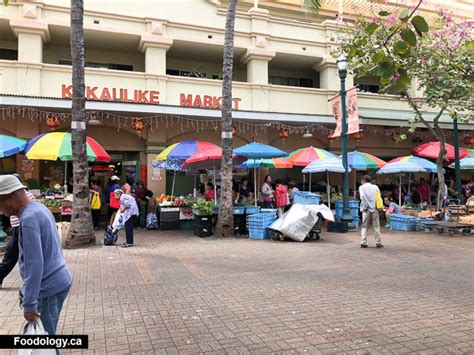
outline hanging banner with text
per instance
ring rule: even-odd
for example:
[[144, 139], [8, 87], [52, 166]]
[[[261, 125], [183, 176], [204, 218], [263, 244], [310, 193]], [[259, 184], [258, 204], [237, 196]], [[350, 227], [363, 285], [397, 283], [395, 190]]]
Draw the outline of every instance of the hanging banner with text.
[[[353, 134], [360, 131], [359, 124], [359, 119], [357, 99], [357, 87], [354, 87], [346, 91], [347, 115], [347, 119], [348, 127], [347, 134]], [[341, 98], [339, 94], [330, 100], [331, 104], [332, 111], [337, 125], [333, 135], [332, 134], [331, 138], [340, 137], [342, 132], [342, 115]]]
[[357, 87], [354, 87], [346, 91], [347, 102], [348, 120], [348, 134], [353, 134], [360, 131], [359, 124], [358, 104], [357, 93]]

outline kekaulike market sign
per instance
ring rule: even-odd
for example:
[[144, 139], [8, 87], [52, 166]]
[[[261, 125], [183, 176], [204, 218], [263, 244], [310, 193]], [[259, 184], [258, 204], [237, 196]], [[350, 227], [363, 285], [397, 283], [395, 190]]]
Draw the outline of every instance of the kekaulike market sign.
[[[134, 90], [122, 88], [109, 88], [105, 87], [101, 88], [94, 86], [86, 86], [85, 95], [87, 100], [96, 101], [122, 102], [129, 103], [135, 103], [159, 105], [160, 103], [160, 92], [152, 90]], [[218, 96], [204, 95], [199, 95], [184, 93], [180, 93], [179, 102], [182, 107], [208, 108], [213, 109], [222, 109], [222, 97]], [[61, 91], [61, 98], [72, 98], [73, 94], [72, 85], [68, 85], [62, 84]], [[239, 108], [240, 98], [233, 98], [233, 109], [238, 110]]]

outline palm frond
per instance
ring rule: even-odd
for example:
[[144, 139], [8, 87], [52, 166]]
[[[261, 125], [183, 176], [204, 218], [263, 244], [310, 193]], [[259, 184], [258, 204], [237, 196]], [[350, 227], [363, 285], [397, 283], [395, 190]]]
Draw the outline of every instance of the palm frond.
[[317, 14], [319, 11], [322, 5], [322, 0], [303, 0], [303, 5], [305, 9], [309, 12], [313, 14]]

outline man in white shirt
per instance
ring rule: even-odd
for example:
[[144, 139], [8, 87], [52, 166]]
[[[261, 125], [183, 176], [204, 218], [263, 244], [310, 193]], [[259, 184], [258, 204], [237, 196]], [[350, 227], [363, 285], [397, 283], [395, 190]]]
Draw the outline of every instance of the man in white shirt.
[[370, 176], [365, 175], [361, 180], [361, 184], [359, 191], [361, 201], [360, 206], [360, 210], [362, 214], [361, 243], [361, 248], [367, 248], [367, 234], [370, 223], [372, 224], [374, 230], [376, 243], [377, 248], [383, 248], [381, 237], [380, 227], [379, 212], [376, 207], [376, 203], [377, 193], [381, 194], [378, 186], [372, 184]]

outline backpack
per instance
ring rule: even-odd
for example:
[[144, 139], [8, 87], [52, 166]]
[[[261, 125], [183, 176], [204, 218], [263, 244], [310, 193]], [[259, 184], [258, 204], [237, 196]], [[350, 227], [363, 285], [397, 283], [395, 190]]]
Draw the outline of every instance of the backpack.
[[95, 191], [91, 191], [92, 196], [91, 200], [90, 207], [92, 210], [100, 210], [101, 208], [101, 201], [99, 193]]
[[146, 228], [149, 230], [154, 230], [158, 229], [158, 221], [157, 216], [155, 213], [151, 212], [150, 214], [149, 212], [146, 218]]
[[117, 244], [116, 243], [118, 238], [118, 232], [113, 230], [110, 226], [108, 226], [105, 228], [104, 241], [104, 245], [108, 246]]

